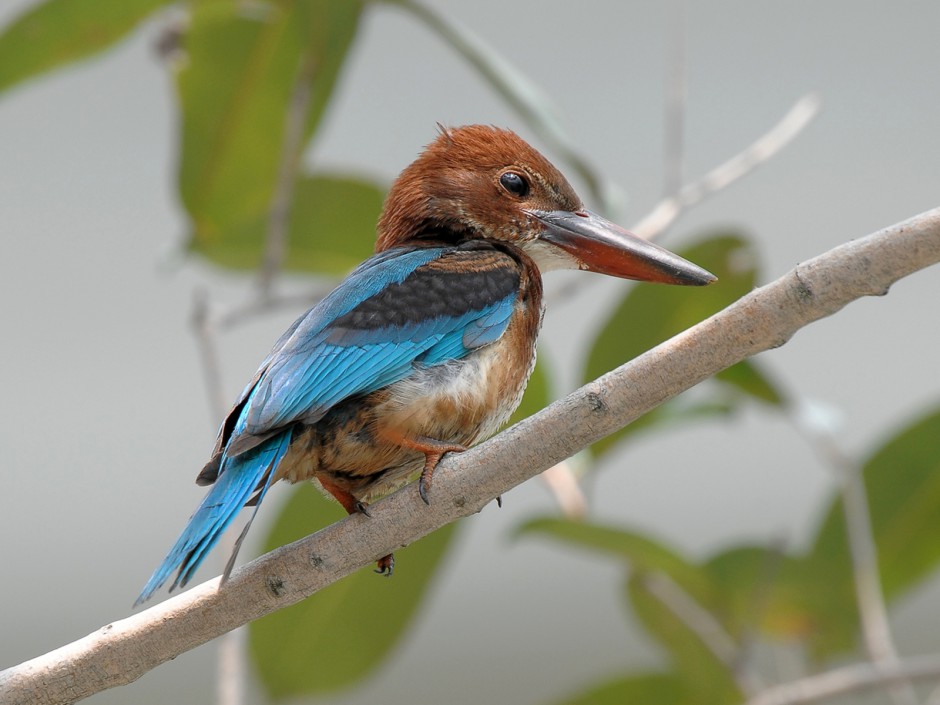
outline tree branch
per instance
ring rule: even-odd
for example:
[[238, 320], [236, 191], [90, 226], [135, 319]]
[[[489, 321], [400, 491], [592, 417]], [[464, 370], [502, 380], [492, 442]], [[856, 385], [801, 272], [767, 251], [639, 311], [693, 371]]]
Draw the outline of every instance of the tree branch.
[[861, 296], [884, 295], [896, 280], [940, 261], [940, 207], [835, 249], [799, 265], [778, 280], [754, 291], [702, 323], [607, 374], [466, 453], [448, 455], [437, 470], [429, 508], [409, 486], [370, 507], [372, 516], [354, 515], [305, 538], [271, 552], [236, 571], [221, 590], [217, 578], [143, 612], [108, 625], [82, 639], [0, 673], [0, 703], [44, 705], [70, 703], [104, 689], [131, 682], [157, 665], [247, 622], [297, 602], [350, 573], [452, 521], [480, 511], [488, 502], [718, 371], [752, 355], [782, 345], [800, 328], [834, 313]]
[[855, 664], [842, 667], [792, 682], [772, 687], [747, 701], [744, 705], [804, 705], [836, 696], [923, 679], [940, 678], [940, 655], [912, 656], [901, 662], [888, 666], [866, 663]]
[[760, 692], [763, 688], [759, 674], [743, 661], [741, 651], [735, 640], [724, 628], [711, 612], [704, 608], [666, 574], [654, 572], [640, 578], [648, 592], [699, 638], [702, 643], [732, 674], [740, 691], [748, 696]]
[[[840, 484], [846, 534], [852, 566], [862, 634], [867, 653], [873, 665], [883, 668], [896, 668], [901, 661], [891, 632], [878, 563], [878, 556], [863, 468], [860, 463], [842, 451], [830, 427], [819, 424], [814, 427], [804, 421], [800, 428], [813, 448], [835, 473]], [[915, 705], [919, 702], [911, 684], [900, 679], [890, 685], [890, 693], [895, 705]]]
[[269, 209], [264, 253], [259, 276], [259, 287], [263, 299], [270, 296], [274, 281], [282, 266], [287, 252], [290, 216], [299, 161], [302, 154], [305, 124], [310, 110], [313, 80], [317, 65], [316, 57], [310, 51], [304, 58], [297, 72], [286, 117], [282, 147], [274, 192]]
[[[216, 329], [211, 323], [209, 296], [205, 290], [198, 290], [194, 300], [192, 319], [192, 328], [197, 341], [203, 366], [203, 373], [213, 417], [224, 418], [226, 408], [218, 349]], [[244, 629], [235, 629], [220, 637], [217, 659], [217, 705], [241, 705], [244, 701], [244, 678], [245, 646]], [[236, 540], [231, 532], [226, 532], [219, 541], [218, 551], [231, 554]]]
[[787, 145], [809, 124], [819, 111], [820, 99], [816, 94], [810, 93], [800, 98], [775, 126], [741, 152], [714, 168], [699, 180], [682, 186], [675, 194], [667, 194], [646, 216], [630, 227], [631, 231], [643, 238], [654, 239], [673, 223], [683, 211], [726, 187], [770, 159]]

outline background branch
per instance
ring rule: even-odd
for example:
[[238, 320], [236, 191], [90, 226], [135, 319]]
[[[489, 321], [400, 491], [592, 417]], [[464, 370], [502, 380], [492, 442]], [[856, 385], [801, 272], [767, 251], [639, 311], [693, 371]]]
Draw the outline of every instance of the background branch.
[[673, 195], [667, 195], [645, 216], [630, 228], [638, 236], [651, 239], [659, 235], [674, 222], [683, 211], [726, 187], [775, 155], [796, 137], [818, 113], [821, 101], [817, 94], [811, 93], [800, 98], [774, 127], [742, 151], [710, 171], [699, 180], [685, 185]]
[[930, 655], [909, 657], [905, 661], [889, 666], [881, 666], [870, 663], [861, 663], [835, 669], [789, 683], [772, 687], [747, 701], [744, 705], [804, 705], [840, 695], [844, 695], [874, 688], [908, 683], [915, 680], [935, 678], [940, 675], [940, 655]]
[[[894, 670], [900, 662], [900, 658], [891, 632], [881, 579], [875, 538], [863, 469], [857, 461], [847, 455], [839, 446], [831, 428], [824, 424], [804, 422], [799, 427], [817, 453], [834, 472], [840, 486], [849, 552], [853, 568], [854, 585], [858, 607], [863, 641], [869, 657], [875, 666]], [[890, 693], [896, 705], [915, 705], [918, 701], [912, 685], [901, 677], [891, 682]]]
[[667, 575], [660, 573], [651, 573], [641, 577], [643, 585], [651, 594], [700, 639], [705, 647], [732, 672], [740, 691], [749, 695], [762, 691], [762, 681], [758, 672], [741, 658], [742, 654], [735, 640], [723, 627], [710, 611], [705, 609]]
[[[778, 153], [798, 136], [818, 114], [821, 100], [816, 94], [807, 94], [796, 102], [777, 124], [743, 150], [715, 167], [699, 180], [687, 183], [671, 193], [667, 193], [647, 214], [628, 229], [635, 234], [649, 240], [657, 239], [687, 210], [746, 175]], [[681, 174], [683, 170], [684, 156], [681, 138], [677, 133], [685, 125], [684, 115], [679, 115], [684, 109], [684, 103], [674, 100], [668, 100], [666, 106], [668, 128], [664, 151], [664, 174]], [[553, 289], [549, 301], [560, 303], [571, 297], [578, 291], [597, 282], [601, 278], [572, 278], [564, 285]], [[682, 91], [679, 87], [671, 87], [671, 95]], [[666, 177], [665, 188], [669, 189], [670, 177]], [[673, 80], [682, 80], [680, 75]]]
[[[217, 332], [212, 323], [208, 292], [200, 288], [194, 297], [193, 312], [191, 318], [193, 331], [199, 347], [210, 408], [214, 418], [223, 418], [226, 410], [217, 340]], [[244, 629], [234, 629], [219, 639], [217, 670], [217, 705], [240, 705], [244, 700], [244, 667], [245, 639]], [[228, 555], [234, 549], [235, 539], [232, 532], [228, 532], [221, 539], [217, 550]]]
[[[108, 625], [82, 639], [0, 673], [0, 702], [4, 705], [70, 703], [104, 689], [131, 682], [154, 667], [247, 622], [297, 602], [354, 571], [452, 521], [480, 511], [488, 502], [718, 371], [759, 352], [782, 345], [800, 328], [834, 313], [861, 296], [883, 295], [896, 280], [940, 261], [940, 207], [837, 248], [801, 264], [775, 282], [755, 290], [712, 317], [589, 384], [466, 453], [448, 456], [436, 472], [431, 507], [424, 506], [413, 487], [406, 487], [372, 506], [372, 516], [353, 515], [312, 535], [271, 552], [236, 571], [221, 591], [216, 578], [143, 612]], [[763, 705], [781, 700], [756, 700]]]
[[290, 106], [287, 113], [277, 178], [269, 210], [264, 253], [259, 275], [259, 285], [262, 298], [269, 298], [275, 277], [280, 271], [286, 255], [291, 210], [298, 165], [302, 152], [304, 137], [304, 129], [310, 109], [313, 79], [317, 63], [312, 53], [306, 56], [297, 72], [292, 91]]

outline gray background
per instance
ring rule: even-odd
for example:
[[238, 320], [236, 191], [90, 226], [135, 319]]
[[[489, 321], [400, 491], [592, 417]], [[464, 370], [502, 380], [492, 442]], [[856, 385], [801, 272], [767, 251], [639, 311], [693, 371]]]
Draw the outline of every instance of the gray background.
[[[0, 183], [3, 368], [0, 624], [0, 667], [38, 655], [128, 614], [135, 595], [202, 495], [192, 480], [211, 448], [218, 420], [208, 407], [196, 349], [188, 327], [193, 291], [204, 284], [221, 306], [245, 300], [245, 281], [178, 256], [186, 225], [174, 189], [176, 141], [173, 87], [152, 48], [162, 23], [156, 20], [109, 54], [0, 97]], [[820, 91], [824, 111], [797, 141], [767, 165], [685, 216], [663, 244], [677, 245], [704, 228], [742, 227], [760, 241], [766, 281], [826, 249], [940, 204], [940, 2], [881, 2], [690, 2], [688, 29], [688, 175], [698, 176], [763, 134], [804, 92]], [[467, 522], [460, 544], [405, 643], [366, 686], [327, 702], [541, 703], [620, 670], [650, 668], [662, 660], [620, 607], [621, 570], [613, 564], [536, 540], [510, 541], [511, 528], [536, 513], [553, 511], [553, 500], [537, 480], [508, 494], [503, 511], [488, 510]], [[661, 190], [664, 79], [668, 12], [653, 2], [444, 2], [434, 3], [448, 16], [473, 29], [540, 85], [559, 104], [574, 142], [628, 194], [627, 223], [647, 213]], [[808, 537], [834, 483], [786, 421], [755, 408], [732, 424], [717, 422], [641, 440], [603, 466], [588, 486], [595, 519], [647, 530], [693, 555], [703, 555], [738, 541], [782, 537], [797, 546]], [[435, 124], [492, 123], [530, 134], [473, 73], [420, 25], [391, 7], [370, 10], [310, 160], [390, 179], [434, 136]], [[857, 302], [834, 318], [815, 325], [761, 360], [795, 391], [840, 410], [845, 448], [862, 453], [897, 422], [940, 400], [937, 270], [929, 270], [895, 286], [888, 297]], [[131, 686], [94, 697], [94, 703], [207, 702], [212, 696], [215, 646], [207, 645], [151, 672]], [[581, 348], [598, 322], [583, 311], [607, 309], [620, 288], [604, 283], [588, 287], [581, 302], [557, 305], [546, 318], [545, 347], [569, 388], [579, 376]], [[296, 311], [287, 311], [242, 328], [224, 339], [225, 393], [234, 396]], [[938, 650], [940, 584], [935, 581], [900, 602], [892, 613], [903, 653]], [[242, 558], [250, 558], [287, 487], [271, 494]], [[0, 25], [32, 3], [27, 0], [3, 0]], [[550, 289], [577, 274], [552, 275]]]

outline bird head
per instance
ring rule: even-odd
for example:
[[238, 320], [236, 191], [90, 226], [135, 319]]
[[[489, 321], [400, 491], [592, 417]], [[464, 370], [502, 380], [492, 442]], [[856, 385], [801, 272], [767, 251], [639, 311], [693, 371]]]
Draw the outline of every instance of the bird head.
[[704, 285], [716, 280], [709, 272], [658, 246], [636, 236], [612, 222], [588, 210], [563, 175], [544, 157], [513, 132], [479, 124], [454, 128], [441, 128], [441, 134], [403, 171], [390, 189], [378, 227], [377, 251], [424, 241], [460, 243], [469, 240], [503, 241], [520, 248], [532, 258], [542, 272], [557, 269], [584, 269], [624, 278], [673, 284]]

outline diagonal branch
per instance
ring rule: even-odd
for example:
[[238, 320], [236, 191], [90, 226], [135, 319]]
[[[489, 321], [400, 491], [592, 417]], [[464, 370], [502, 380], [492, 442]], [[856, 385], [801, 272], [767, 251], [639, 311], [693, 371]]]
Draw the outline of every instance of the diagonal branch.
[[304, 131], [311, 105], [313, 81], [317, 66], [316, 58], [311, 51], [303, 60], [297, 72], [286, 117], [279, 164], [275, 187], [268, 213], [267, 228], [263, 258], [259, 276], [261, 299], [269, 299], [274, 280], [281, 269], [287, 252], [290, 218], [297, 172], [304, 143]]
[[742, 653], [738, 644], [711, 612], [703, 607], [666, 574], [654, 572], [640, 578], [648, 592], [699, 638], [702, 643], [728, 670], [733, 676], [740, 691], [749, 695], [762, 691], [762, 684], [758, 673], [742, 660]]
[[[863, 468], [858, 462], [843, 452], [836, 441], [834, 433], [820, 424], [815, 427], [803, 422], [801, 430], [808, 438], [813, 448], [837, 475], [840, 485], [849, 552], [853, 568], [855, 593], [858, 605], [862, 636], [869, 658], [874, 665], [883, 668], [893, 668], [898, 666], [900, 659], [891, 631], [878, 562], [878, 556]], [[891, 684], [890, 693], [895, 705], [915, 705], [919, 702], [911, 684], [900, 679]]]
[[647, 239], [654, 239], [673, 223], [682, 212], [713, 194], [725, 188], [771, 158], [787, 145], [809, 124], [819, 111], [821, 100], [816, 94], [810, 93], [800, 98], [781, 119], [776, 125], [741, 152], [714, 168], [699, 180], [682, 186], [676, 193], [667, 195], [645, 216], [629, 229], [636, 234]]
[[490, 501], [720, 370], [750, 356], [784, 344], [798, 329], [836, 312], [858, 297], [885, 294], [896, 280], [940, 261], [940, 207], [861, 239], [849, 242], [802, 264], [774, 282], [756, 290], [700, 324], [587, 385], [468, 452], [446, 457], [437, 471], [430, 507], [425, 506], [412, 487], [406, 487], [372, 506], [371, 517], [353, 515], [314, 534], [265, 555], [237, 571], [221, 591], [216, 578], [148, 610], [106, 626], [84, 638], [0, 673], [0, 703], [67, 704], [104, 689], [131, 682], [156, 666], [245, 623], [295, 603], [360, 568], [454, 520], [480, 511]]
[[[216, 327], [212, 325], [208, 292], [201, 290], [195, 295], [192, 317], [192, 328], [197, 341], [203, 366], [203, 373], [213, 417], [223, 419], [226, 410], [221, 371]], [[235, 629], [220, 637], [217, 659], [217, 705], [239, 705], [244, 702], [244, 679], [245, 629]], [[221, 552], [230, 553], [235, 546], [235, 540], [230, 531], [222, 537], [218, 547]]]
[[804, 705], [851, 693], [903, 684], [916, 680], [927, 680], [940, 678], [940, 654], [909, 657], [901, 662], [885, 666], [869, 663], [859, 663], [838, 668], [792, 682], [772, 687], [747, 701], [744, 705]]

